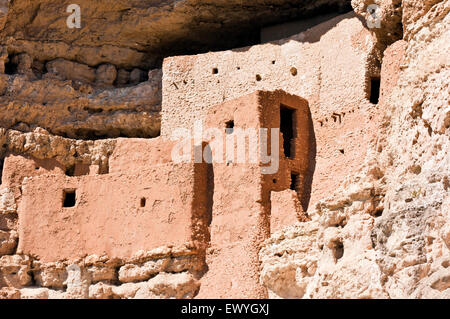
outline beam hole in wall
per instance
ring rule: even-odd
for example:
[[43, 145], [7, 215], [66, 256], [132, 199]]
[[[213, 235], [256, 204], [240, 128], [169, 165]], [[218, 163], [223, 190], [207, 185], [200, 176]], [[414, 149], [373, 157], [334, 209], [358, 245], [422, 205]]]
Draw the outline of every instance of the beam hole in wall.
[[97, 108], [85, 107], [82, 109], [90, 114], [96, 114], [104, 112], [102, 108]]
[[297, 76], [298, 72], [297, 68], [293, 67], [290, 69], [291, 76], [292, 75], [293, 76]]
[[234, 130], [234, 122], [235, 121], [231, 120], [227, 122], [226, 123], [226, 134], [233, 134]]
[[277, 179], [273, 179], [273, 183], [276, 184], [277, 183]]
[[378, 104], [380, 95], [380, 90], [381, 82], [380, 78], [371, 78], [370, 85], [370, 102], [373, 104]]
[[257, 74], [256, 77], [256, 81], [258, 81], [258, 82], [262, 80], [262, 79], [261, 75]]
[[143, 208], [146, 206], [146, 198], [144, 197], [143, 196], [140, 200], [140, 207]]
[[345, 154], [345, 150], [343, 149], [339, 149], [339, 151], [341, 154]]
[[292, 172], [291, 175], [291, 182], [290, 189], [295, 191], [297, 192], [298, 183], [299, 179], [299, 175], [298, 173]]
[[218, 68], [213, 68], [212, 73], [214, 74], [218, 74], [219, 72]]
[[384, 209], [383, 208], [379, 208], [375, 211], [374, 215], [376, 218], [379, 217], [381, 217], [383, 213]]
[[72, 189], [67, 189], [63, 191], [63, 207], [74, 207], [76, 203], [76, 190]]
[[292, 158], [294, 154], [293, 145], [293, 141], [295, 137], [295, 121], [294, 123], [295, 115], [295, 110], [281, 104], [280, 111], [280, 130], [283, 136], [283, 140], [284, 154], [286, 158]]

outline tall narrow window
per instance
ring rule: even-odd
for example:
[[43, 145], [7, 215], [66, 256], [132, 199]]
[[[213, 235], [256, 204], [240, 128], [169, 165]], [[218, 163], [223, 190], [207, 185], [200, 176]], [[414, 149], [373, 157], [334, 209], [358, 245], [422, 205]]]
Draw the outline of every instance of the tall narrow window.
[[4, 162], [4, 158], [0, 158], [0, 186], [2, 183], [2, 178], [3, 170]]
[[291, 175], [291, 184], [290, 189], [296, 191], [297, 191], [299, 175], [296, 173], [292, 172]]
[[378, 104], [380, 95], [380, 90], [381, 82], [380, 78], [373, 78], [371, 79], [370, 90], [370, 102], [373, 104]]
[[280, 112], [280, 130], [283, 136], [283, 141], [284, 153], [285, 157], [290, 158], [294, 157], [294, 145], [293, 141], [295, 137], [295, 121], [294, 123], [295, 115], [295, 110], [294, 110], [283, 105], [281, 105]]

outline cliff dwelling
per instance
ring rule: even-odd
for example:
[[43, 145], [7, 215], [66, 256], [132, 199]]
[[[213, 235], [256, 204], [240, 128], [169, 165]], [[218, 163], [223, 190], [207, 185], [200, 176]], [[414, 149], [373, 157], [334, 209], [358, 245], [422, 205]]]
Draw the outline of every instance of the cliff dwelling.
[[[448, 1], [427, 1], [419, 8], [414, 0], [392, 1], [337, 0], [321, 1], [141, 1], [78, 0], [80, 24], [68, 25], [71, 13], [64, 0], [0, 1], [0, 299], [143, 299], [166, 298], [188, 299], [343, 298], [450, 298], [449, 264], [450, 260], [449, 134], [448, 57], [442, 54], [450, 38]], [[381, 27], [372, 29], [368, 5], [381, 7]]]

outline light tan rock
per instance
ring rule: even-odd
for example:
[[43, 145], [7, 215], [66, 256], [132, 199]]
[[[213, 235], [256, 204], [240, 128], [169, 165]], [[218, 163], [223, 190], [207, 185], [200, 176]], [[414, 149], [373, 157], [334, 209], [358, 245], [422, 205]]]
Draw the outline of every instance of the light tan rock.
[[13, 192], [10, 189], [6, 188], [1, 188], [0, 191], [0, 214], [5, 214], [16, 213], [17, 206], [15, 200]]
[[88, 272], [84, 268], [80, 268], [77, 264], [73, 264], [67, 267], [67, 278], [64, 283], [67, 287], [64, 297], [67, 299], [85, 299], [89, 297], [89, 287], [91, 282], [91, 278]]
[[95, 283], [101, 281], [113, 281], [117, 279], [117, 276], [115, 268], [110, 266], [92, 266], [87, 269], [87, 270], [90, 274], [91, 279], [93, 283]]
[[55, 263], [51, 264], [45, 264], [39, 266], [35, 263], [34, 267], [39, 267], [38, 270], [34, 271], [34, 277], [38, 285], [43, 287], [54, 288], [58, 289], [64, 287], [64, 283], [67, 279], [68, 273], [67, 275], [66, 267], [62, 264]]
[[99, 283], [92, 285], [89, 286], [89, 298], [92, 299], [111, 299], [114, 297], [113, 286], [99, 282]]
[[18, 239], [18, 235], [16, 231], [10, 231], [8, 232], [0, 230], [0, 256], [5, 255], [10, 255], [14, 253], [16, 248]]
[[[371, 31], [378, 35], [379, 40], [383, 45], [387, 45], [401, 39], [403, 35], [402, 22], [403, 9], [401, 0], [352, 0], [351, 3], [356, 13], [362, 16], [368, 23], [368, 25], [372, 25]], [[371, 10], [370, 10], [369, 6], [374, 6], [374, 5], [378, 6]]]
[[26, 256], [14, 255], [10, 256], [6, 256], [0, 257], [0, 286], [5, 287], [21, 288], [30, 284], [31, 282], [31, 277], [29, 273], [31, 269], [30, 264], [30, 258]]
[[170, 261], [171, 260], [167, 259], [162, 259], [154, 261], [150, 261], [146, 262], [142, 265], [129, 264], [122, 266], [119, 270], [119, 280], [124, 283], [131, 282], [135, 282], [148, 280], [151, 276], [156, 274], [165, 270]]
[[49, 299], [49, 292], [47, 288], [24, 288], [20, 290], [21, 295], [21, 299]]
[[7, 287], [2, 287], [4, 288], [0, 288], [0, 300], [3, 299], [20, 299], [21, 296], [20, 291], [19, 289]]
[[130, 299], [134, 298], [138, 290], [145, 285], [145, 281], [140, 283], [129, 283], [123, 284], [119, 286], [114, 286], [112, 289], [113, 293], [117, 298], [126, 299]]
[[265, 244], [260, 253], [260, 257], [263, 267], [261, 271], [261, 279], [264, 285], [269, 289], [271, 298], [301, 298], [305, 295], [308, 284], [312, 283], [316, 272], [318, 261], [320, 257], [320, 251], [316, 236], [320, 226], [315, 222], [307, 222], [288, 227], [284, 232], [276, 232]]
[[190, 299], [194, 297], [199, 288], [199, 284], [189, 273], [172, 274], [162, 273], [151, 279], [140, 287], [133, 299], [151, 299], [158, 298], [166, 299], [170, 298], [181, 299]]

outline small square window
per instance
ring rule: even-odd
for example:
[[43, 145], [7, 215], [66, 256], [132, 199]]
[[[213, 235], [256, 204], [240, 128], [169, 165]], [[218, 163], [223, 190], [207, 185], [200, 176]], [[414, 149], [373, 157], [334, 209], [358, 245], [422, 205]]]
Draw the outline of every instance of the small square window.
[[234, 130], [234, 122], [235, 121], [231, 120], [227, 122], [226, 123], [226, 134], [233, 134]]
[[74, 207], [76, 203], [76, 190], [64, 190], [63, 197], [64, 195], [63, 202], [63, 207]]

